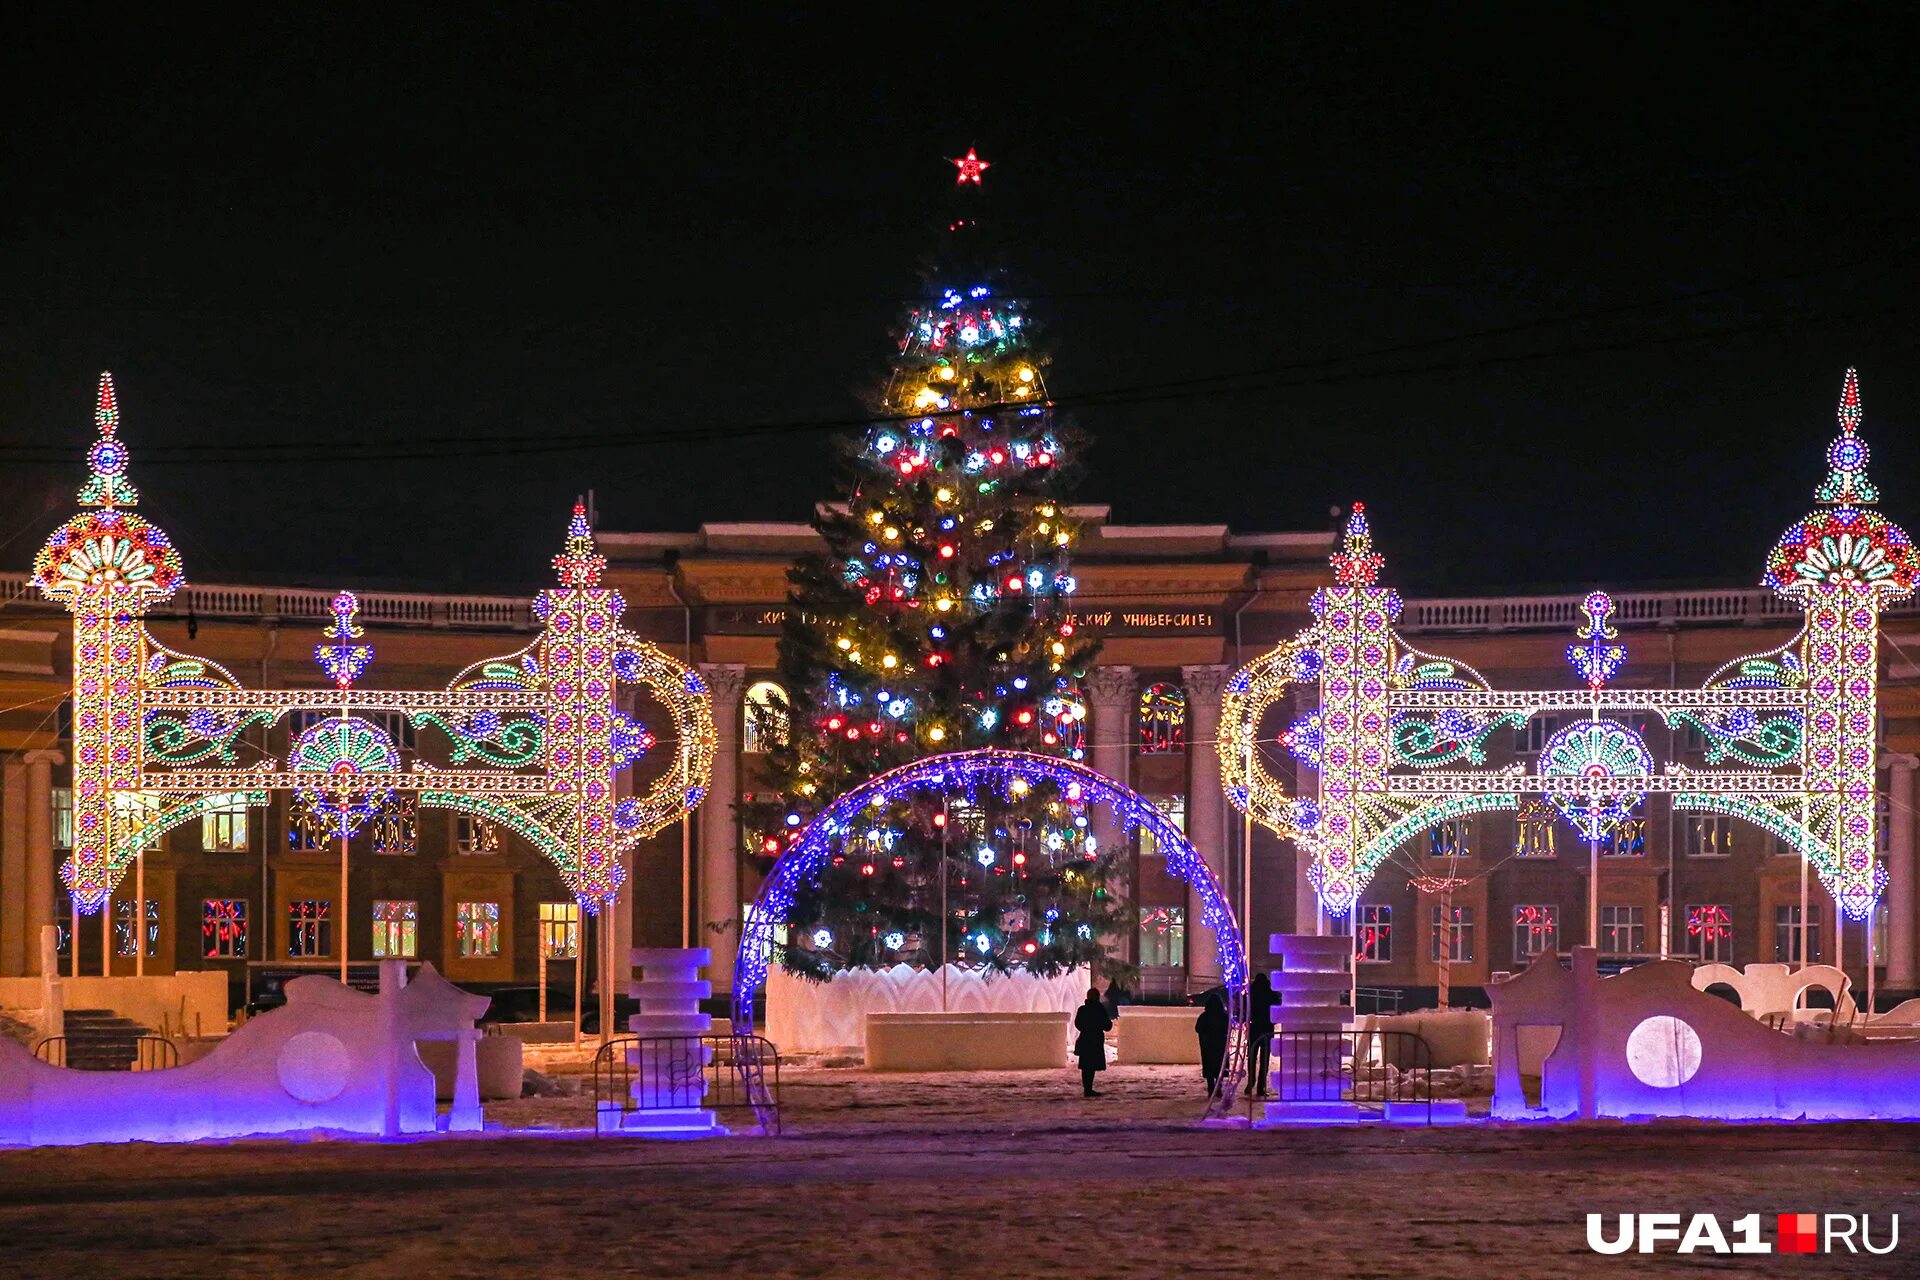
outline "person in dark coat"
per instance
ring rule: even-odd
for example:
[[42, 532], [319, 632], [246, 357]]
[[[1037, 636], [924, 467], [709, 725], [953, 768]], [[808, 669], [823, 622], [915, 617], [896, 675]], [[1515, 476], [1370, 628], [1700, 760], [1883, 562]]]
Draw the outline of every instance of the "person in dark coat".
[[1230, 1020], [1222, 995], [1217, 990], [1207, 996], [1206, 1005], [1196, 1021], [1195, 1027], [1199, 1042], [1203, 1072], [1209, 1097], [1213, 1094], [1218, 1085], [1226, 1054], [1230, 1032]]
[[1255, 975], [1251, 985], [1249, 1000], [1248, 1071], [1256, 1096], [1266, 1096], [1273, 1036], [1275, 1031], [1272, 1010], [1276, 1002], [1269, 975], [1263, 970]]
[[1115, 1022], [1103, 1004], [1097, 988], [1090, 988], [1086, 1001], [1076, 1012], [1074, 1026], [1077, 1033], [1074, 1048], [1083, 1081], [1083, 1097], [1090, 1098], [1102, 1096], [1093, 1087], [1096, 1072], [1106, 1069], [1105, 1034]]

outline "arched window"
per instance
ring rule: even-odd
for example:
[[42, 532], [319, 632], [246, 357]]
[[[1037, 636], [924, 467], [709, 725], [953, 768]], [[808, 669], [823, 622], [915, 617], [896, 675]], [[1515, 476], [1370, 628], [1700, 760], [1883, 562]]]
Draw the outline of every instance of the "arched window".
[[745, 714], [743, 748], [747, 753], [759, 753], [786, 742], [789, 728], [788, 706], [786, 693], [782, 686], [772, 681], [759, 681], [750, 686], [745, 697]]
[[1187, 704], [1184, 689], [1176, 683], [1154, 683], [1142, 692], [1139, 705], [1138, 726], [1140, 748], [1146, 754], [1164, 754], [1184, 752], [1186, 745], [1185, 736]]

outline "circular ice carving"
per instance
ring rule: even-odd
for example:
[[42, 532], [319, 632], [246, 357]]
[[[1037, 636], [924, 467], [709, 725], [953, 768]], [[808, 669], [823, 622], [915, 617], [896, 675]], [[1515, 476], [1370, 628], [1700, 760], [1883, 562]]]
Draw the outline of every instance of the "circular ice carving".
[[347, 1086], [351, 1063], [350, 1052], [341, 1040], [325, 1032], [310, 1031], [297, 1034], [285, 1042], [278, 1055], [276, 1069], [280, 1084], [296, 1100], [311, 1104], [325, 1103], [337, 1097]]
[[1637, 1079], [1650, 1087], [1671, 1088], [1687, 1083], [1697, 1072], [1701, 1061], [1701, 1041], [1693, 1028], [1683, 1020], [1667, 1015], [1657, 1015], [1643, 1020], [1629, 1034], [1626, 1044], [1626, 1057], [1629, 1067]]

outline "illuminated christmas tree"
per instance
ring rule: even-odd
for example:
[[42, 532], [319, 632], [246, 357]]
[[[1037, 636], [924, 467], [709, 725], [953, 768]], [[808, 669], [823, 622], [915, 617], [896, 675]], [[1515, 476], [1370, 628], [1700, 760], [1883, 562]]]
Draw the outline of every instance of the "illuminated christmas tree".
[[[1077, 689], [1095, 647], [1076, 635], [1069, 610], [1075, 584], [1067, 560], [1078, 531], [1062, 499], [1077, 471], [1081, 437], [1049, 405], [1044, 377], [1047, 361], [1024, 302], [1012, 295], [976, 216], [984, 162], [971, 153], [956, 163], [961, 204], [929, 273], [927, 296], [906, 310], [875, 423], [845, 444], [847, 490], [815, 523], [829, 550], [791, 570], [790, 610], [779, 646], [788, 734], [768, 755], [780, 794], [742, 810], [768, 863], [837, 797], [889, 769], [931, 755], [995, 746], [1081, 759], [1085, 709]], [[786, 968], [814, 978], [848, 967], [953, 963], [1049, 974], [1077, 966], [1119, 976], [1105, 946], [1125, 923], [1126, 907], [1109, 887], [1120, 850], [1098, 846], [1083, 808], [1055, 789], [1036, 787], [1016, 794], [966, 793], [901, 800], [854, 815], [817, 887], [797, 898], [787, 920]]]

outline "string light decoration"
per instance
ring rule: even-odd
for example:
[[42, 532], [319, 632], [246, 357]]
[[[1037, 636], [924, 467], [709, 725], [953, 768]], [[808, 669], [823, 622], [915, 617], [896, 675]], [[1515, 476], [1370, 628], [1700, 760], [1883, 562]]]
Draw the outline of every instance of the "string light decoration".
[[[1805, 612], [1805, 628], [1788, 644], [1727, 663], [1697, 689], [1613, 688], [1628, 654], [1611, 622], [1615, 604], [1603, 591], [1589, 594], [1568, 659], [1585, 690], [1496, 690], [1472, 667], [1415, 650], [1393, 631], [1400, 598], [1377, 583], [1385, 561], [1374, 551], [1364, 509], [1356, 504], [1331, 565], [1336, 584], [1315, 594], [1312, 625], [1235, 673], [1225, 696], [1218, 754], [1230, 802], [1275, 834], [1297, 841], [1310, 855], [1309, 876], [1329, 913], [1344, 916], [1385, 855], [1420, 832], [1467, 813], [1546, 804], [1584, 836], [1613, 839], [1616, 853], [1636, 842], [1637, 807], [1649, 793], [1669, 794], [1677, 810], [1721, 813], [1755, 823], [1806, 856], [1849, 919], [1868, 918], [1886, 878], [1873, 856], [1879, 610], [1912, 593], [1920, 559], [1905, 531], [1866, 507], [1880, 496], [1867, 476], [1857, 375], [1849, 369], [1839, 405], [1840, 433], [1828, 451], [1829, 473], [1815, 492], [1822, 507], [1790, 527], [1768, 557], [1763, 581]], [[1316, 802], [1297, 797], [1261, 761], [1261, 725], [1293, 685], [1318, 686], [1319, 701], [1278, 739], [1320, 778]], [[1552, 735], [1536, 763], [1486, 767], [1485, 739], [1493, 729], [1559, 710], [1586, 715]], [[1658, 714], [1669, 727], [1694, 728], [1705, 742], [1705, 769], [1656, 760], [1643, 735], [1613, 716], [1628, 711]]]
[[[815, 524], [828, 550], [795, 566], [778, 670], [785, 732], [760, 754], [765, 785], [741, 811], [760, 863], [771, 864], [836, 797], [921, 757], [986, 748], [1022, 750], [1072, 761], [1083, 758], [1087, 709], [1080, 687], [1094, 651], [1070, 613], [1077, 582], [1069, 559], [1081, 531], [1064, 496], [1078, 469], [1081, 435], [1051, 405], [1044, 375], [1049, 355], [978, 219], [960, 215], [947, 227], [921, 299], [905, 308], [875, 424], [843, 443], [853, 482]], [[1107, 952], [1125, 925], [1115, 879], [1123, 849], [1103, 846], [1065, 797], [1040, 786], [993, 800], [966, 841], [949, 840], [940, 806], [902, 800], [848, 833], [814, 887], [790, 905], [784, 965], [813, 980], [838, 968], [956, 964], [1046, 974], [1080, 966], [1124, 981], [1131, 968]], [[957, 200], [970, 214], [985, 162], [969, 154]]]
[[[181, 558], [165, 534], [127, 509], [136, 503], [113, 382], [103, 373], [95, 417], [99, 437], [88, 453], [90, 476], [78, 495], [84, 510], [53, 532], [35, 560], [33, 582], [45, 598], [63, 604], [73, 617], [74, 847], [60, 873], [81, 912], [97, 912], [132, 859], [171, 829], [221, 806], [265, 806], [273, 791], [294, 792], [296, 822], [331, 835], [351, 834], [377, 814], [411, 812], [405, 800], [465, 812], [512, 829], [556, 863], [568, 885], [591, 910], [612, 899], [621, 887], [620, 854], [701, 803], [710, 781], [715, 738], [708, 690], [695, 671], [619, 626], [620, 597], [598, 583], [606, 561], [595, 553], [583, 510], [577, 507], [555, 569], [560, 586], [542, 593], [536, 607], [545, 629], [527, 649], [468, 667], [443, 691], [364, 690], [355, 686], [374, 658], [349, 591], [333, 597], [330, 623], [314, 652], [333, 689], [249, 690], [217, 662], [167, 649], [148, 634], [141, 616], [185, 585]], [[616, 708], [623, 686], [646, 692], [673, 724], [674, 763], [634, 797], [617, 798], [614, 779], [657, 745], [652, 731]], [[236, 746], [250, 728], [272, 728], [290, 716], [311, 722], [293, 736], [284, 768], [271, 757], [241, 767]], [[379, 718], [356, 712], [394, 712], [436, 735], [409, 770]]]
[[970, 183], [980, 185], [984, 171], [991, 167], [990, 162], [979, 159], [974, 148], [969, 148], [965, 157], [953, 159], [952, 163], [958, 168], [957, 183], [963, 185]]
[[[789, 928], [784, 946], [778, 937], [797, 904], [812, 892], [851, 838], [871, 829], [873, 815], [916, 800], [949, 813], [948, 798], [965, 796], [968, 807], [1015, 802], [1028, 795], [1056, 793], [1083, 819], [1090, 809], [1105, 808], [1125, 834], [1138, 830], [1165, 856], [1167, 873], [1191, 886], [1200, 902], [1200, 923], [1213, 934], [1233, 1027], [1246, 1023], [1248, 968], [1242, 937], [1221, 883], [1177, 825], [1156, 804], [1082, 763], [1028, 752], [987, 748], [928, 757], [881, 774], [844, 793], [811, 820], [775, 860], [746, 919], [739, 945], [732, 1009], [736, 1032], [751, 1033], [755, 995], [765, 980], [768, 964], [796, 950], [809, 958], [835, 944], [832, 929], [821, 928], [803, 944]], [[1242, 1066], [1236, 1054], [1231, 1078], [1209, 1108], [1224, 1115], [1230, 1109]], [[1019, 932], [1037, 933], [1064, 924], [1044, 911], [1023, 923]], [[987, 938], [989, 949], [1003, 945], [995, 929], [969, 935]]]

